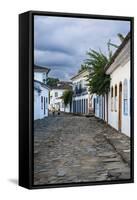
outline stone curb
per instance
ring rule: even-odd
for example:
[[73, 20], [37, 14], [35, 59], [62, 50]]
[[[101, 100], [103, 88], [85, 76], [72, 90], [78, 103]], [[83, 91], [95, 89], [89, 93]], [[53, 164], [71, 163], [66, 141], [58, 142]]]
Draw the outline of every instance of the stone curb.
[[[109, 144], [113, 146], [113, 147], [120, 156], [121, 156], [122, 160], [130, 166], [130, 149], [127, 149], [126, 146], [125, 147], [119, 138], [119, 143], [122, 145], [118, 145], [114, 142], [116, 139], [109, 136], [105, 134], [104, 135], [105, 139], [107, 140]], [[122, 136], [121, 137], [122, 139]]]

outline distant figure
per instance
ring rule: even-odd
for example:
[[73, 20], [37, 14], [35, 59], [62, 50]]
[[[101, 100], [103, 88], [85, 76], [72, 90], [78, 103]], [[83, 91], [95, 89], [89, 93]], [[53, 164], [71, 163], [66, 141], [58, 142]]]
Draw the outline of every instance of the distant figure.
[[52, 111], [53, 117], [55, 114], [55, 108], [53, 106]]
[[58, 115], [60, 115], [60, 107], [58, 110]]

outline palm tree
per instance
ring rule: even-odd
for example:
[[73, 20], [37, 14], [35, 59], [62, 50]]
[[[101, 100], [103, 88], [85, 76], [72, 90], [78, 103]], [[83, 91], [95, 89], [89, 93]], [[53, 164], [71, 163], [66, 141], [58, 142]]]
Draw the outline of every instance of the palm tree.
[[80, 73], [81, 72], [89, 68], [89, 66], [88, 65], [84, 63], [85, 64], [81, 64], [81, 67], [78, 72]]
[[90, 67], [91, 65], [92, 72], [89, 74], [88, 79], [89, 91], [92, 93], [96, 93], [98, 95], [103, 95], [107, 93], [108, 93], [110, 85], [110, 75], [106, 75], [105, 72], [105, 67], [108, 62], [109, 62], [110, 58], [107, 58], [101, 51], [99, 52], [89, 49], [91, 50], [87, 52], [88, 57], [89, 57], [86, 61], [86, 65], [87, 63]]
[[[119, 46], [112, 43], [111, 44], [111, 40], [109, 40], [107, 44], [108, 50], [108, 57], [101, 52], [101, 50], [98, 52], [94, 50], [91, 49], [87, 52], [88, 58], [85, 63], [90, 66], [91, 66], [92, 70], [92, 72], [88, 77], [88, 81], [89, 89], [90, 93], [95, 93], [98, 95], [102, 95], [105, 97], [104, 95], [106, 94], [107, 103], [108, 101], [108, 93], [110, 89], [110, 81], [111, 79], [109, 74], [108, 76], [105, 72], [105, 67], [110, 61], [112, 57], [113, 53], [111, 49], [110, 50], [110, 46], [112, 46], [116, 48], [120, 47]], [[118, 33], [117, 35], [122, 43], [123, 39], [124, 41], [124, 37], [122, 34]], [[107, 109], [108, 111], [108, 108]]]
[[[107, 44], [108, 46], [109, 51], [110, 50], [110, 46], [114, 46], [112, 47], [117, 48], [120, 46], [113, 43], [112, 44], [110, 38]], [[121, 43], [122, 42], [124, 42], [122, 41], [126, 38], [120, 33], [117, 34], [117, 35]]]
[[[105, 67], [110, 60], [112, 56], [112, 52], [110, 50], [108, 46], [109, 55], [108, 57], [104, 55], [101, 51], [98, 52], [90, 49], [90, 50], [91, 51], [87, 52], [88, 58], [86, 61], [86, 62], [90, 67], [91, 65], [92, 72], [89, 74], [88, 79], [88, 84], [90, 93], [96, 93], [98, 95], [102, 95], [104, 99], [104, 111], [105, 109], [105, 93], [106, 95], [106, 99], [108, 103], [108, 93], [110, 89], [110, 79], [111, 81], [110, 75], [105, 74]], [[107, 114], [108, 112], [108, 106], [107, 108]], [[105, 115], [105, 110], [104, 113]], [[107, 117], [108, 118], [108, 114]], [[108, 121], [108, 119], [106, 120]], [[105, 119], [105, 116], [104, 117]]]
[[71, 110], [72, 101], [73, 91], [71, 90], [67, 90], [65, 91], [64, 92], [62, 98], [64, 102], [65, 107], [64, 110], [64, 112], [66, 107], [69, 103], [70, 107], [70, 112]]
[[120, 33], [117, 34], [117, 35], [119, 38], [122, 43], [125, 38], [125, 37]]

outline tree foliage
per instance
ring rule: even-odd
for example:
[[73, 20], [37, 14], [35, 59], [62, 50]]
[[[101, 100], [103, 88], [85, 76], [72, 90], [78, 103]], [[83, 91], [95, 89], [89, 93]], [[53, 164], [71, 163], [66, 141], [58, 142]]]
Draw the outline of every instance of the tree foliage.
[[89, 68], [89, 66], [88, 65], [84, 63], [85, 64], [81, 64], [81, 67], [78, 72], [79, 73]]
[[[108, 58], [100, 51], [98, 52], [94, 50], [89, 49], [91, 50], [87, 52], [88, 58], [85, 63], [92, 67], [92, 71], [88, 77], [88, 81], [89, 89], [90, 93], [95, 93], [99, 95], [104, 95], [104, 94], [109, 92], [110, 86], [110, 75], [106, 75], [105, 72], [105, 67], [108, 62], [109, 62], [110, 58]], [[111, 58], [111, 51], [109, 55]]]
[[59, 81], [59, 79], [58, 78], [54, 78], [48, 77], [47, 80], [47, 85], [51, 87], [57, 86], [57, 84]]
[[64, 102], [64, 103], [66, 107], [69, 103], [71, 108], [72, 101], [73, 91], [71, 90], [67, 90], [65, 91], [64, 92], [62, 98]]
[[119, 38], [122, 43], [125, 38], [125, 37], [120, 33], [117, 34], [117, 35]]
[[[119, 45], [112, 43], [110, 39], [109, 38], [108, 44], [107, 42], [109, 54], [112, 55], [112, 51], [110, 50], [110, 46], [114, 47], [115, 48], [119, 48]], [[117, 35], [121, 43], [122, 42], [124, 42], [122, 41], [126, 38], [120, 33], [117, 34]]]

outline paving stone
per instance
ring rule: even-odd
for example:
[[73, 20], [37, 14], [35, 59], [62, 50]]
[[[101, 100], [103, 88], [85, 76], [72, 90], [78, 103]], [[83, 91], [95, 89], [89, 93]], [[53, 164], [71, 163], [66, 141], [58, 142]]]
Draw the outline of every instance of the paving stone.
[[88, 117], [63, 114], [59, 116], [50, 116], [41, 120], [35, 121], [34, 126], [34, 184], [47, 184], [60, 183], [83, 182], [101, 181], [108, 180], [117, 180], [126, 179], [130, 178], [130, 169], [129, 165], [130, 159], [130, 143], [129, 138], [115, 131], [100, 120], [98, 120], [93, 116], [89, 118]]
[[64, 169], [58, 169], [57, 177], [58, 176], [64, 176], [66, 173]]

